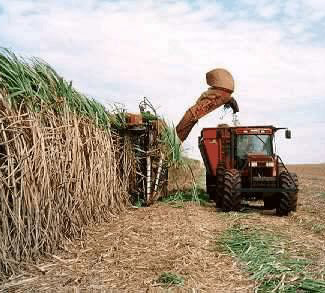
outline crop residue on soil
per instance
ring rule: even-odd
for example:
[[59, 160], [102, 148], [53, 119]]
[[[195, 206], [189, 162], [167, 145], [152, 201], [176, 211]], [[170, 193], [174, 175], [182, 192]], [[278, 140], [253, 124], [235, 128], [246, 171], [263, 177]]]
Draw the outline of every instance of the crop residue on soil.
[[59, 291], [69, 288], [126, 289], [139, 292], [163, 290], [167, 286], [158, 282], [162, 275], [175, 276], [180, 282], [172, 288], [201, 290], [199, 292], [253, 292], [258, 283], [253, 280], [240, 260], [218, 249], [216, 242], [226, 230], [236, 225], [252, 228], [276, 235], [280, 235], [287, 243], [286, 249], [293, 256], [310, 260], [310, 265], [305, 267], [314, 279], [324, 280], [325, 254], [325, 165], [320, 165], [291, 166], [292, 170], [298, 172], [300, 183], [299, 203], [297, 212], [288, 217], [278, 217], [272, 212], [255, 209], [249, 209], [244, 212], [227, 214], [216, 211], [212, 204], [201, 206], [192, 202], [179, 204], [158, 203], [150, 207], [130, 210], [125, 214], [115, 218], [109, 223], [87, 228], [84, 239], [62, 244], [62, 251], [39, 260], [38, 264], [26, 268], [23, 275], [14, 277], [1, 288], [7, 289], [36, 290], [55, 289]]

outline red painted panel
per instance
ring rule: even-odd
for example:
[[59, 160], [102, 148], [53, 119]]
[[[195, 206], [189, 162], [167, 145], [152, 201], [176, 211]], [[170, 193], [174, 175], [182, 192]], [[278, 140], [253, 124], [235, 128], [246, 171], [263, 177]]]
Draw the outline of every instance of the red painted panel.
[[221, 146], [220, 143], [221, 140], [218, 138], [217, 140], [216, 133], [216, 128], [207, 128], [202, 131], [204, 149], [206, 158], [209, 165], [210, 166], [208, 166], [212, 173], [211, 175], [215, 176], [216, 174], [216, 168], [219, 162], [219, 154]]
[[204, 140], [205, 139], [215, 139], [216, 137], [216, 128], [204, 128], [202, 132]]

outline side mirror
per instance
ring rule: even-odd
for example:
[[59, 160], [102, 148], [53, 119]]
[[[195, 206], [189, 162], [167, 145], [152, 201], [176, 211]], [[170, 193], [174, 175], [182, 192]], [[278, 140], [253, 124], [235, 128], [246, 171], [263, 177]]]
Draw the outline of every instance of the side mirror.
[[287, 129], [285, 131], [285, 138], [287, 139], [291, 139], [291, 131]]

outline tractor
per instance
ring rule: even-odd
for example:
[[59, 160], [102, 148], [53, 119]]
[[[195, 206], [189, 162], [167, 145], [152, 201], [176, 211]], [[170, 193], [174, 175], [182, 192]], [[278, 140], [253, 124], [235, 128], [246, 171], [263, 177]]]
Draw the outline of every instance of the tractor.
[[282, 129], [285, 129], [285, 138], [291, 138], [291, 131], [285, 128], [278, 128], [271, 126], [238, 126], [230, 127], [227, 125], [221, 125], [215, 128], [204, 128], [201, 132], [199, 139], [199, 147], [206, 169], [206, 188], [210, 198], [215, 201], [217, 208], [221, 208], [224, 212], [241, 210], [243, 201], [260, 200], [264, 200], [264, 209], [276, 209], [276, 213], [281, 216], [286, 216], [292, 211], [296, 211], [298, 195], [298, 179], [296, 174], [289, 172], [279, 155], [274, 152], [274, 137], [276, 132]]

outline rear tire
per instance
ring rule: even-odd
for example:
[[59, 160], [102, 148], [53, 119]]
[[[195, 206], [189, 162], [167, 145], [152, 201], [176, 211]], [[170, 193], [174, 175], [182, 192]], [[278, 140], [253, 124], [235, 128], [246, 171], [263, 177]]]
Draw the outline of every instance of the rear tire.
[[[279, 194], [279, 198], [277, 210], [277, 214], [281, 216], [286, 216], [292, 211], [296, 211], [297, 206], [298, 192], [286, 191], [288, 192], [283, 192]], [[281, 172], [279, 176], [280, 183], [280, 187], [284, 189], [288, 189], [295, 188], [295, 184], [297, 184], [298, 180], [297, 175], [293, 173], [289, 175], [289, 173], [285, 172]], [[292, 180], [293, 178], [294, 182]]]
[[239, 190], [241, 187], [241, 177], [239, 171], [235, 169], [231, 169], [233, 170], [226, 170], [224, 173], [223, 191], [222, 202], [222, 210], [226, 212], [231, 211], [239, 211], [241, 207], [241, 194]]
[[[294, 191], [292, 206], [292, 211], [296, 211], [297, 210], [298, 196], [298, 189], [295, 193]], [[295, 188], [299, 189], [299, 184], [298, 177], [296, 173], [290, 173], [291, 176], [294, 181], [293, 187], [297, 187]]]
[[282, 216], [288, 216], [291, 211], [291, 198], [290, 193], [286, 192], [281, 192], [279, 196], [279, 200], [277, 210], [276, 208], [277, 215]]

